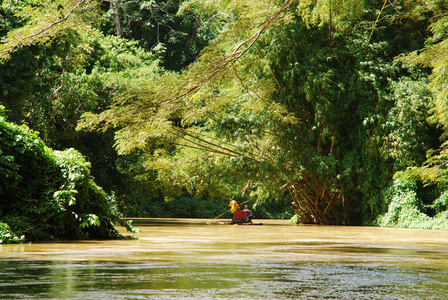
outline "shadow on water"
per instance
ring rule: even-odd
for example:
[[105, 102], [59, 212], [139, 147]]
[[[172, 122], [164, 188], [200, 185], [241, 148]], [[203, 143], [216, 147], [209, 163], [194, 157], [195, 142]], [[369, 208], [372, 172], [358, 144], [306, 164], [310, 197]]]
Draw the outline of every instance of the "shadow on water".
[[45, 299], [232, 299], [238, 298], [253, 299], [446, 299], [448, 287], [448, 232], [360, 227], [294, 226], [284, 221], [266, 222], [266, 226], [205, 226], [206, 220], [142, 220], [134, 223], [141, 231], [138, 240], [114, 241], [96, 241], [42, 244], [0, 245], [0, 299], [46, 298]]

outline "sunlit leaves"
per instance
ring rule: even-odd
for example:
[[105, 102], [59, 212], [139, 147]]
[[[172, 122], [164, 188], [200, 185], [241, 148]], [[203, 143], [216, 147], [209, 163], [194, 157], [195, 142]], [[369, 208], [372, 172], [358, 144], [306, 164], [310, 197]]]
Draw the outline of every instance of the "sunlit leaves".
[[[396, 179], [385, 194], [386, 200], [389, 203], [387, 212], [379, 216], [377, 220], [379, 226], [392, 227], [421, 228], [428, 229], [448, 229], [446, 205], [446, 192], [434, 201], [434, 204], [426, 208], [423, 202], [428, 199], [422, 199], [422, 196], [418, 194], [418, 189], [415, 181], [406, 179]], [[435, 213], [434, 216], [430, 216], [425, 212], [429, 209], [435, 209]]]
[[432, 69], [430, 86], [435, 94], [435, 117], [433, 121], [440, 122], [445, 126], [448, 122], [448, 106], [446, 106], [448, 93], [445, 87], [448, 81], [448, 76], [446, 70], [448, 67], [448, 37], [447, 33], [448, 27], [448, 17], [446, 13], [447, 3], [443, 1], [424, 1], [424, 4], [416, 4], [414, 10], [420, 10], [424, 9], [426, 13], [430, 12], [434, 15], [431, 20], [430, 29], [433, 36], [427, 40], [426, 46], [422, 49], [399, 57], [398, 60], [413, 64], [419, 64]]
[[332, 23], [336, 27], [343, 27], [347, 21], [348, 22], [358, 18], [364, 13], [364, 0], [304, 0], [299, 3], [297, 10], [307, 24], [320, 26], [324, 24]]
[[98, 217], [94, 214], [88, 214], [84, 216], [83, 216], [81, 220], [80, 227], [83, 228], [93, 226], [100, 226], [100, 221]]
[[417, 177], [427, 183], [433, 182], [440, 183], [446, 182], [446, 176], [447, 172], [446, 163], [448, 161], [447, 154], [446, 141], [448, 134], [448, 108], [447, 104], [448, 94], [446, 87], [448, 84], [448, 76], [446, 71], [448, 67], [448, 37], [447, 32], [448, 26], [447, 5], [446, 1], [423, 1], [423, 3], [417, 3], [413, 5], [414, 11], [429, 13], [433, 15], [430, 26], [433, 36], [427, 40], [426, 46], [422, 49], [400, 57], [397, 60], [412, 64], [418, 64], [430, 68], [432, 72], [430, 76], [430, 81], [429, 86], [434, 94], [432, 115], [429, 120], [436, 125], [441, 125], [445, 133], [440, 137], [444, 141], [439, 149], [428, 152], [428, 158], [422, 168], [412, 168], [400, 176], [406, 176]]
[[94, 22], [95, 18], [96, 8], [98, 4], [96, 1], [86, 0], [60, 0], [56, 1], [38, 1], [33, 5], [23, 6], [18, 16], [22, 18], [26, 21], [26, 25], [12, 31], [3, 39], [0, 48], [0, 59], [4, 60], [8, 59], [10, 54], [23, 46], [27, 46], [37, 44], [44, 44], [59, 35], [64, 34], [68, 30], [89, 30], [89, 22]]
[[[134, 149], [144, 147], [145, 142], [153, 138], [174, 138], [170, 127], [172, 118], [182, 115], [182, 122], [184, 126], [189, 126], [195, 123], [200, 122], [224, 111], [227, 104], [238, 98], [247, 97], [248, 99], [257, 98], [263, 100], [272, 89], [269, 84], [264, 85], [265, 91], [259, 87], [255, 88], [256, 80], [248, 80], [250, 76], [244, 69], [240, 70], [239, 62], [245, 59], [242, 54], [246, 52], [259, 36], [275, 18], [280, 16], [279, 8], [260, 1], [255, 9], [253, 3], [241, 6], [231, 2], [224, 8], [235, 15], [240, 22], [236, 24], [230, 23], [218, 39], [220, 43], [207, 48], [198, 63], [192, 65], [189, 69], [179, 76], [166, 72], [156, 78], [149, 79], [144, 85], [130, 89], [117, 98], [113, 108], [101, 114], [97, 117], [90, 115], [86, 124], [95, 125], [104, 122], [106, 126], [120, 128], [117, 134], [117, 145], [121, 153], [126, 153]], [[240, 95], [243, 90], [247, 96]], [[287, 4], [283, 9], [286, 14]]]

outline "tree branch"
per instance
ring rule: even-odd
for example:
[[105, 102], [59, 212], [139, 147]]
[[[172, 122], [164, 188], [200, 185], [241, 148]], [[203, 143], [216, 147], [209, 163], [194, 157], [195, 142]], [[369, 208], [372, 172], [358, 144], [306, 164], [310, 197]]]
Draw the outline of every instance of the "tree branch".
[[234, 154], [235, 155], [241, 155], [241, 154], [237, 152], [227, 148], [221, 146], [211, 142], [205, 140], [193, 135], [194, 134], [189, 133], [186, 131], [179, 128], [174, 127], [171, 129], [173, 129], [184, 134], [189, 136], [197, 140], [212, 146], [229, 152]]
[[[276, 12], [270, 16], [261, 24], [261, 28], [250, 37], [243, 41], [233, 48], [232, 52], [223, 56], [223, 57], [217, 59], [204, 68], [200, 70], [197, 74], [203, 73], [210, 69], [214, 70], [209, 74], [203, 78], [186, 91], [174, 97], [164, 100], [160, 101], [160, 106], [166, 105], [178, 100], [194, 92], [202, 87], [206, 83], [213, 79], [219, 72], [225, 68], [230, 65], [231, 66], [235, 63], [253, 46], [260, 36], [269, 26], [273, 21], [279, 18], [279, 16], [289, 8], [293, 1], [294, 0], [285, 0], [281, 8]], [[245, 44], [249, 44], [244, 50], [240, 50]]]
[[67, 20], [79, 6], [81, 6], [87, 0], [81, 0], [71, 9], [67, 15], [60, 19], [52, 23], [46, 27], [33, 34], [26, 36], [19, 40], [16, 44], [11, 47], [7, 49], [2, 50], [2, 52], [11, 52], [15, 50], [23, 41], [27, 40], [42, 34], [57, 25]]

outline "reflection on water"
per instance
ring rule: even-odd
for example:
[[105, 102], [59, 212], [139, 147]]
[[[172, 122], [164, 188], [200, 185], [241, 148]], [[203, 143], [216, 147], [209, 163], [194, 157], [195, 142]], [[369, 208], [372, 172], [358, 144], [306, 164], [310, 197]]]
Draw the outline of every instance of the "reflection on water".
[[9, 245], [0, 245], [0, 299], [42, 298], [111, 299], [232, 299], [236, 297], [251, 299], [446, 299], [448, 287], [448, 232], [417, 230], [362, 227], [308, 226], [295, 226], [283, 221], [264, 221], [264, 226], [206, 225], [206, 220], [173, 220], [169, 222], [147, 221], [136, 225], [140, 229], [137, 240]]
[[237, 264], [180, 263], [130, 262], [72, 262], [32, 261], [1, 261], [0, 297], [5, 298], [23, 298], [27, 297], [95, 299], [166, 298], [199, 298], [230, 299], [236, 296], [248, 299], [326, 298], [335, 299], [442, 299], [446, 296], [446, 282], [437, 282], [431, 271], [404, 270], [395, 268], [357, 266], [351, 265], [271, 263]]

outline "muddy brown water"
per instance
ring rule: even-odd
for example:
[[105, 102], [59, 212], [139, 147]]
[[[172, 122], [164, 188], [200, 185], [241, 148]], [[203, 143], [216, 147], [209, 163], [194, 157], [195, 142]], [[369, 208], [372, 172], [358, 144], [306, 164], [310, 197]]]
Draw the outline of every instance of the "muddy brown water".
[[[236, 299], [448, 299], [448, 231], [440, 231], [363, 227], [322, 226], [295, 225], [283, 220], [258, 220], [263, 226], [225, 225], [206, 225], [209, 220], [177, 219], [135, 219], [134, 224], [140, 231], [134, 240], [20, 244], [16, 245], [0, 245], [0, 299]], [[120, 232], [127, 234], [120, 226]]]

